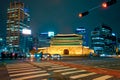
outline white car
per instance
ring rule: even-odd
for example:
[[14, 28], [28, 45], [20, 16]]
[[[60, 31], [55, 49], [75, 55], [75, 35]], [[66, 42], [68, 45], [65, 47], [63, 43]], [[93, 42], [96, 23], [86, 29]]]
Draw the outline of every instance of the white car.
[[52, 56], [51, 54], [51, 59], [54, 60], [54, 59], [58, 60], [62, 59], [62, 56], [59, 54], [53, 54]]
[[42, 60], [49, 60], [51, 58], [51, 54], [47, 53], [44, 53], [42, 56]]

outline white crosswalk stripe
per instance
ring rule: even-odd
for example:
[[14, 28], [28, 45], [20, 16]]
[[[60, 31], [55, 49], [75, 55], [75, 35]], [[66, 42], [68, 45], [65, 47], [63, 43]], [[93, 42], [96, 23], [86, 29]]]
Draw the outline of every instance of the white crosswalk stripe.
[[78, 75], [79, 74], [72, 76], [70, 76], [70, 79], [76, 79], [88, 76], [97, 74], [93, 72], [93, 73], [80, 74]]
[[[22, 67], [22, 65], [18, 65], [18, 66], [8, 66], [7, 68], [13, 69], [12, 68], [16, 68], [16, 67], [21, 68], [21, 67], [23, 68], [23, 67], [26, 68], [26, 67], [28, 68], [28, 67], [31, 67], [30, 65], [25, 65]], [[18, 66], [21, 66], [21, 67], [18, 67]]]
[[[8, 71], [16, 71], [21, 69], [24, 70], [29, 69], [30, 71], [31, 68], [19, 68], [9, 69], [8, 67]], [[31, 69], [36, 69], [36, 67], [31, 67], [33, 68]]]
[[47, 79], [41, 79], [44, 80], [49, 80]]
[[67, 71], [76, 70], [76, 68], [68, 68], [70, 69], [65, 69], [59, 70], [55, 70], [52, 72], [60, 72]]
[[49, 76], [51, 74], [45, 73], [41, 74], [35, 75], [30, 76], [27, 76], [18, 78], [14, 78], [11, 80], [22, 80], [34, 78], [39, 77], [45, 76]]
[[51, 65], [52, 68], [62, 67], [66, 67], [65, 66], [59, 65]]
[[68, 69], [70, 67], [64, 67], [66, 66], [62, 67], [58, 67], [60, 66], [57, 67], [53, 68], [55, 67], [49, 68], [48, 69], [48, 70], [52, 70], [59, 69], [66, 69], [67, 68]]
[[34, 69], [23, 70], [11, 71], [9, 72], [10, 74], [15, 73], [21, 73], [26, 72], [35, 71], [42, 70], [40, 69], [36, 69], [38, 68]]
[[44, 62], [40, 63], [33, 63], [38, 65], [41, 66], [47, 66], [56, 67], [60, 67], [61, 66], [62, 68], [62, 65], [55, 64], [47, 62]]
[[10, 77], [21, 76], [30, 74], [41, 73], [45, 73], [47, 71], [34, 71], [36, 72], [32, 72], [26, 73], [27, 72], [23, 73], [13, 74], [10, 75]]
[[92, 80], [105, 80], [113, 77], [109, 75], [104, 75], [106, 76], [102, 76], [94, 79]]
[[21, 66], [23, 65], [19, 65], [15, 67], [11, 67], [7, 66], [8, 69], [17, 69], [26, 68], [30, 69], [28, 68], [37, 68], [34, 66], [23, 66], [25, 65]]
[[65, 75], [77, 73], [82, 72], [86, 72], [86, 70], [76, 70], [78, 71], [73, 71], [61, 73], [61, 75]]

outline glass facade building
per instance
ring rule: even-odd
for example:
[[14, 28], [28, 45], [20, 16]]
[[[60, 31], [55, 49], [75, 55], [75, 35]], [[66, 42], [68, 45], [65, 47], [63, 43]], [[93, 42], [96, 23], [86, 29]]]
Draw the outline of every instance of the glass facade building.
[[4, 50], [5, 49], [6, 41], [6, 27], [4, 26], [6, 26], [5, 22], [6, 22], [5, 16], [4, 18], [3, 13], [0, 13], [0, 52]]
[[75, 33], [79, 35], [80, 35], [84, 36], [82, 37], [83, 41], [84, 41], [82, 45], [85, 46], [89, 45], [88, 44], [87, 38], [86, 29], [83, 27], [78, 27], [77, 29], [76, 27]]
[[112, 34], [112, 29], [109, 27], [105, 25], [101, 25], [100, 27], [96, 27], [94, 30], [94, 31], [91, 32], [91, 46], [93, 50], [94, 48], [94, 52], [98, 54], [98, 55], [101, 54], [115, 54], [116, 44], [116, 36]]
[[7, 48], [10, 50], [8, 51], [15, 52], [21, 51], [24, 52], [27, 50], [25, 48], [29, 47], [25, 44], [27, 41], [28, 35], [23, 34], [22, 31], [24, 29], [30, 29], [29, 22], [30, 24], [30, 16], [28, 12], [28, 8], [27, 10], [24, 6], [24, 3], [20, 2], [11, 2], [9, 8], [7, 10], [7, 19], [8, 17], [7, 22], [7, 33], [6, 40]]
[[50, 40], [53, 36], [54, 38], [54, 32], [52, 31], [48, 31], [50, 32], [45, 32], [39, 33], [37, 37], [38, 39], [37, 46], [40, 47], [49, 47], [50, 45]]
[[45, 33], [40, 33], [38, 36], [38, 41], [39, 39], [38, 44], [39, 44], [38, 47], [49, 47], [50, 45], [50, 37], [48, 36], [48, 32], [43, 32]]

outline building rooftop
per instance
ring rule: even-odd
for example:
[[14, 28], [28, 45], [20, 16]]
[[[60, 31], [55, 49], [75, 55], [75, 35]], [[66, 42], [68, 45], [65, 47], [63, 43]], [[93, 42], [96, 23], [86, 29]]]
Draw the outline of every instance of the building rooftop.
[[73, 34], [58, 34], [54, 36], [57, 37], [76, 37], [81, 35]]

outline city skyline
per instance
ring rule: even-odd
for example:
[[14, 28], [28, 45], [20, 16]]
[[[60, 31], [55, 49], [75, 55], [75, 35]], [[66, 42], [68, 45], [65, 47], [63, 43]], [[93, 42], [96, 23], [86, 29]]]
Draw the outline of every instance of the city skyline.
[[[107, 0], [99, 0], [95, 1], [93, 0], [90, 2], [88, 2], [88, 0], [81, 1], [79, 0], [74, 1], [68, 0], [65, 1], [61, 0], [51, 0], [50, 2], [46, 0], [45, 2], [44, 0], [38, 1], [40, 0], [32, 1], [25, 0], [20, 0], [18, 1], [24, 2], [26, 6], [25, 7], [29, 9], [29, 12], [31, 16], [31, 27], [33, 32], [31, 33], [35, 34], [39, 32], [42, 32], [53, 31], [56, 33], [74, 33], [75, 29], [78, 27], [85, 27], [89, 33], [97, 26], [101, 25], [102, 23], [106, 24], [112, 28], [114, 33], [119, 33], [119, 29], [118, 28], [120, 25], [119, 23], [120, 15], [119, 16], [120, 12], [119, 9], [120, 5], [120, 1], [118, 0], [117, 1], [117, 3], [111, 6], [106, 9], [101, 8], [101, 7], [90, 12], [90, 14], [82, 18], [81, 18], [77, 15], [82, 12], [86, 11], [99, 5], [103, 2]], [[10, 1], [9, 0], [3, 1], [5, 0], [2, 0], [0, 7], [1, 7], [0, 14], [1, 14], [0, 19], [0, 26], [2, 26], [6, 27], [7, 15], [6, 16], [7, 10], [7, 9], [9, 6]], [[11, 0], [14, 1], [16, 0]], [[7, 5], [4, 5], [5, 4]]]

